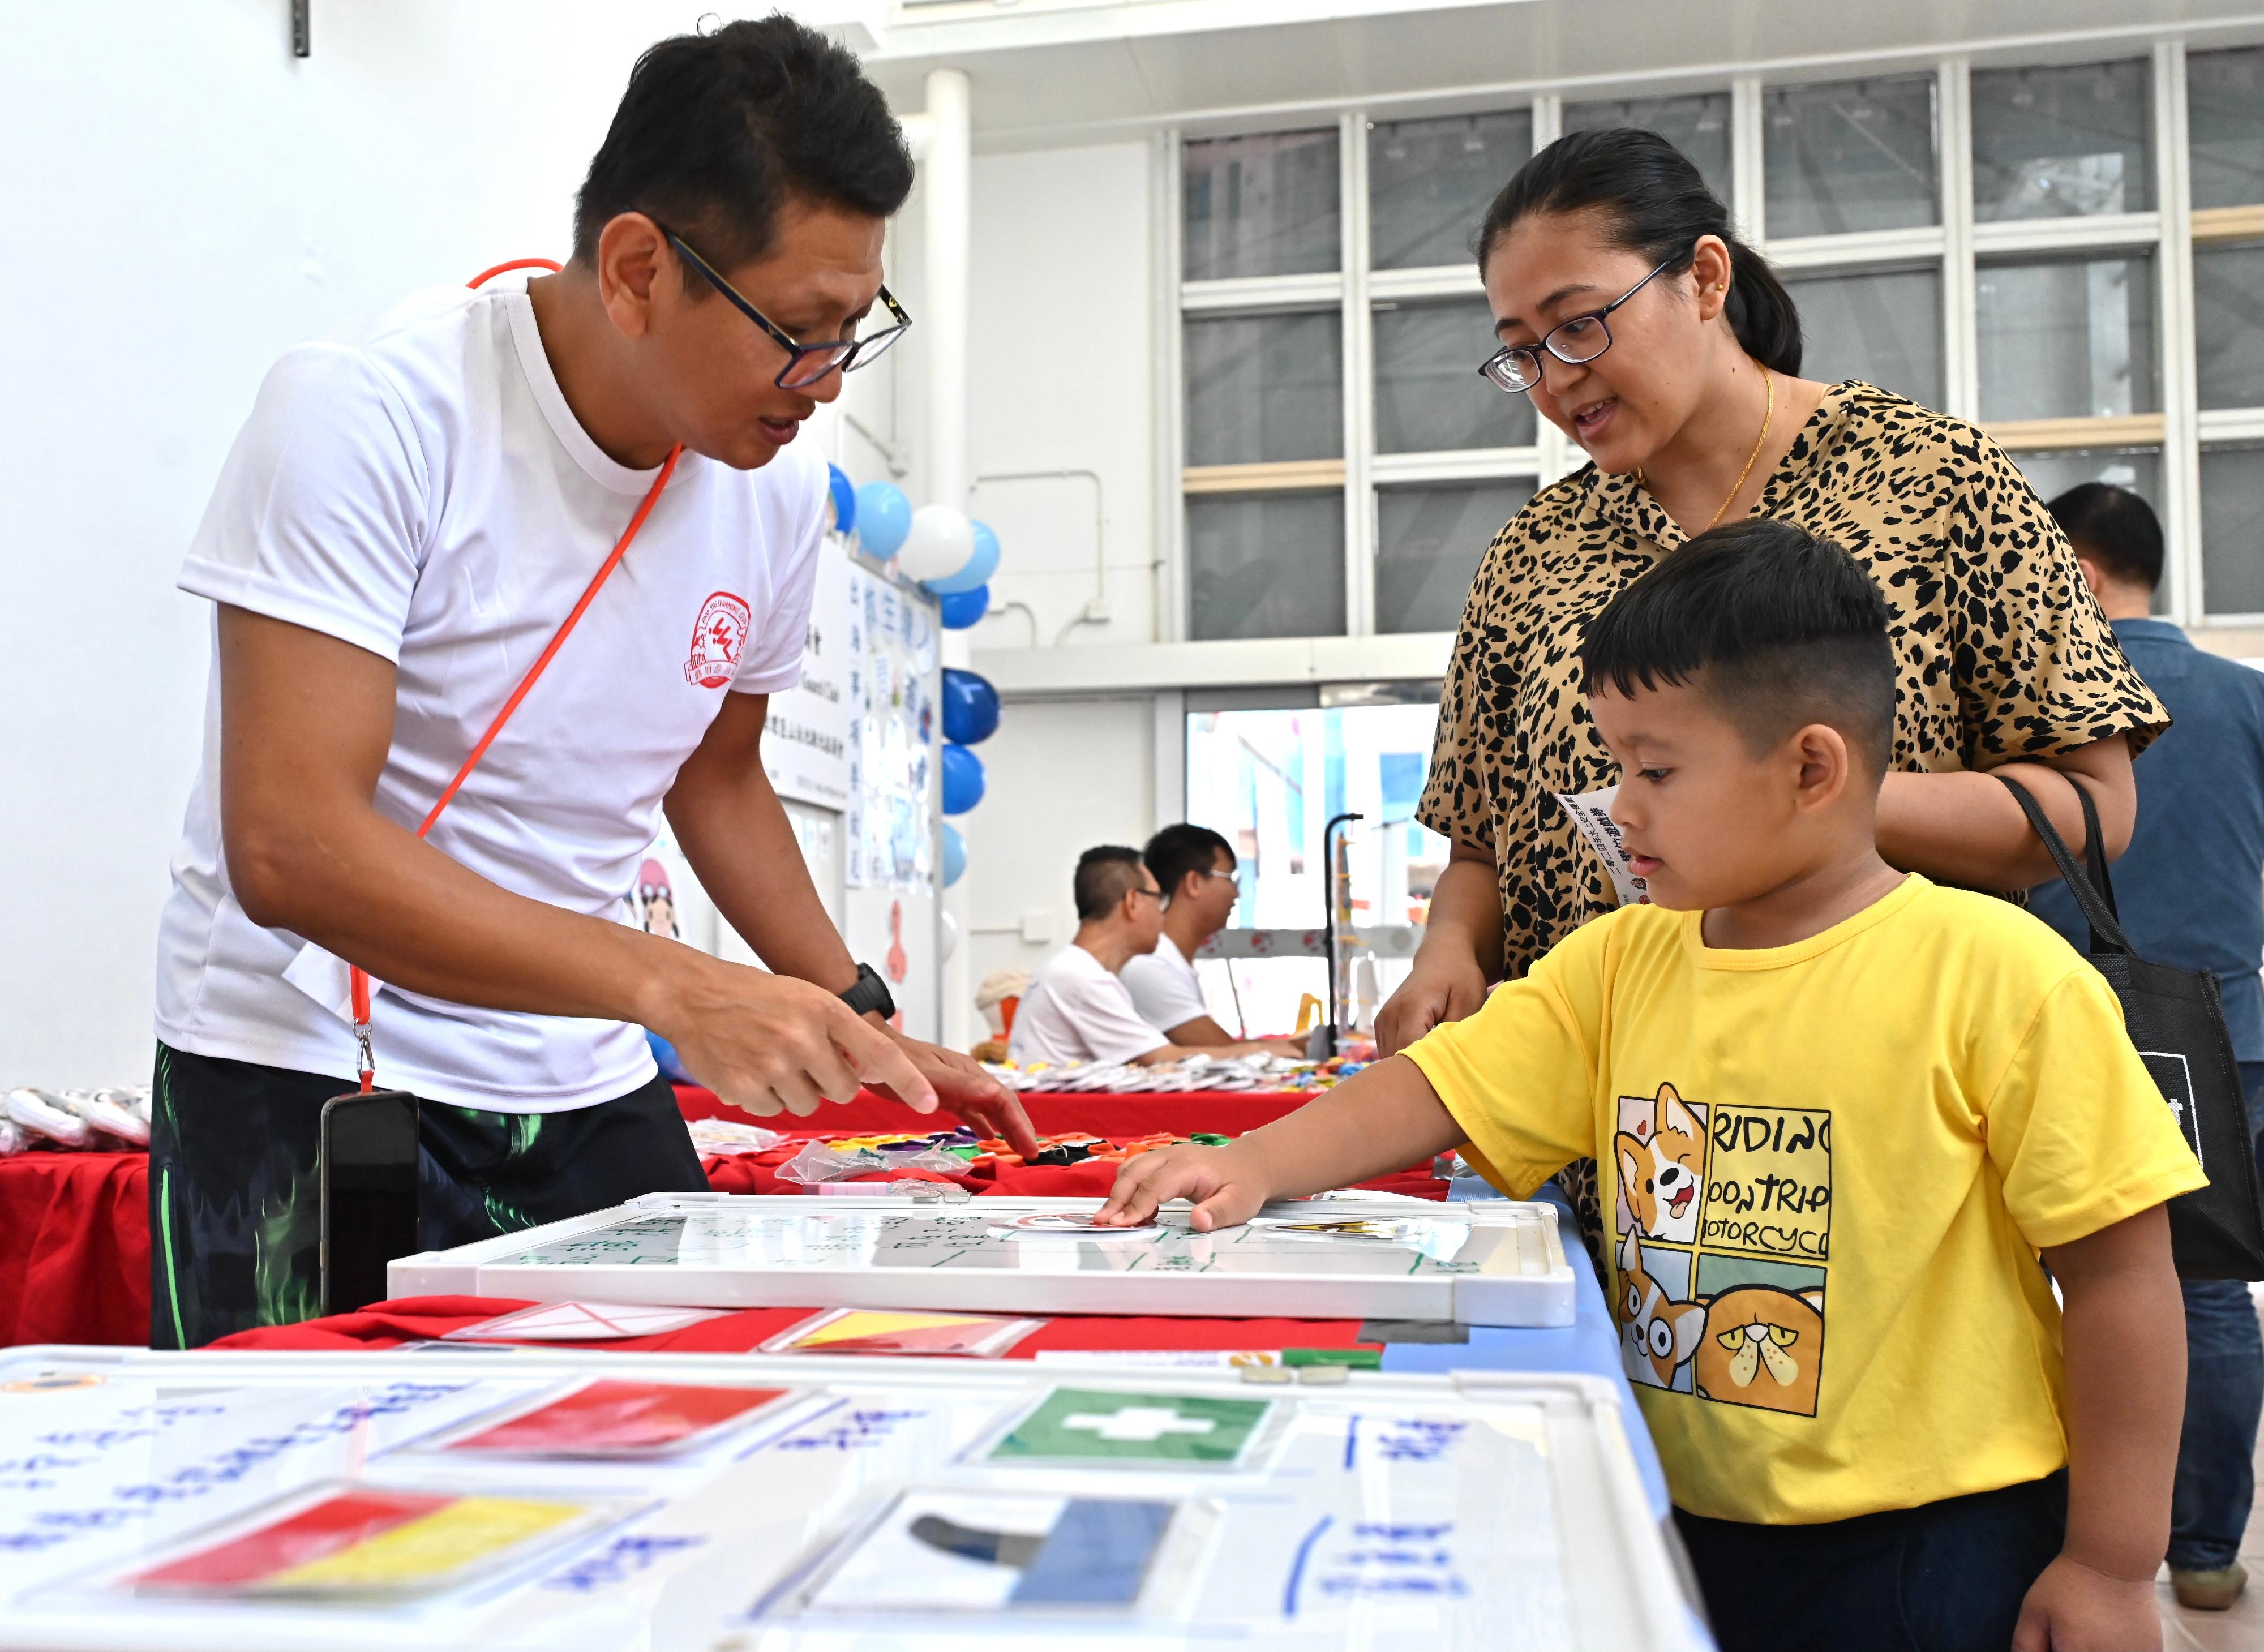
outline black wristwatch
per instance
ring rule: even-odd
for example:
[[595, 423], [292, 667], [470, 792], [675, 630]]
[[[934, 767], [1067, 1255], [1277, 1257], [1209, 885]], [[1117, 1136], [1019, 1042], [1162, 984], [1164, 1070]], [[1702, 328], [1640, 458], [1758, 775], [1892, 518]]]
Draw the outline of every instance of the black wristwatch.
[[894, 1016], [896, 1007], [886, 982], [869, 964], [860, 963], [857, 982], [838, 996], [860, 1016], [877, 1011], [884, 1019]]

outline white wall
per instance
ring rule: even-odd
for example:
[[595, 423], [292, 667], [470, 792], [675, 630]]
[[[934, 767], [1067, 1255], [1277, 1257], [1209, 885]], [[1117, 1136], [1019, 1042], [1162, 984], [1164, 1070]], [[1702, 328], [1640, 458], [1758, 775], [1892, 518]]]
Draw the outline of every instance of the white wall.
[[290, 58], [285, 0], [77, 0], [0, 8], [0, 163], [10, 221], [0, 297], [7, 321], [0, 442], [17, 474], [0, 533], [0, 859], [18, 868], [0, 914], [0, 1082], [127, 1082], [149, 1072], [155, 920], [197, 752], [207, 662], [207, 606], [171, 586], [220, 462], [267, 365], [286, 347], [416, 286], [460, 282], [493, 261], [567, 249], [573, 189], [601, 136], [636, 53], [656, 38], [692, 26], [706, 5], [589, 0], [403, 0], [315, 5], [313, 57]]

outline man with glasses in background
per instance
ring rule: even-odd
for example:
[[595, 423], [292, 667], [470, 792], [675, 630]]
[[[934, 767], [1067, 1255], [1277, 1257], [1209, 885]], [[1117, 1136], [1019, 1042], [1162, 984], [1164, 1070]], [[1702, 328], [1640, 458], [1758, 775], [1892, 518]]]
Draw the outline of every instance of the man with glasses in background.
[[[1215, 830], [1183, 822], [1161, 829], [1143, 849], [1143, 859], [1165, 895], [1160, 935], [1151, 952], [1129, 959], [1121, 975], [1140, 1017], [1162, 1030], [1172, 1044], [1209, 1053], [1237, 1041], [1210, 1014], [1193, 960], [1195, 952], [1228, 924], [1238, 897], [1236, 856], [1226, 839]], [[1303, 1056], [1303, 1040], [1259, 1040], [1278, 1054]]]
[[[1164, 931], [1163, 889], [1136, 849], [1107, 844], [1084, 851], [1073, 877], [1073, 893], [1079, 924], [1072, 942], [1045, 960], [1020, 1002], [1009, 1041], [1009, 1058], [1019, 1062], [1098, 1061], [1115, 1064], [1155, 1065], [1179, 1061], [1197, 1052], [1177, 1045], [1138, 1011], [1121, 976], [1128, 961], [1152, 953]], [[1210, 1055], [1237, 1055], [1267, 1052], [1276, 1047], [1255, 1040], [1223, 1043], [1202, 1051]]]
[[[797, 680], [825, 511], [826, 463], [796, 433], [911, 322], [880, 281], [884, 224], [910, 192], [913, 168], [897, 126], [853, 56], [782, 15], [664, 40], [642, 56], [578, 195], [572, 259], [557, 274], [418, 293], [352, 332], [288, 352], [265, 380], [193, 541], [181, 586], [216, 604], [212, 714], [160, 934], [152, 1165], [153, 1343], [178, 1348], [318, 1311], [318, 1115], [361, 1069], [347, 965], [379, 982], [372, 1022], [378, 1082], [421, 1098], [423, 1244], [446, 1247], [706, 1181], [643, 1029], [669, 1039], [692, 1072], [737, 1106], [805, 1114], [873, 1083], [918, 1108], [940, 1102], [1034, 1148], [1017, 1104], [969, 1061], [894, 1033], [886, 985], [852, 958], [827, 917], [759, 757], [768, 696]], [[623, 923], [624, 905], [663, 815], [719, 910], [775, 974], [727, 963]], [[563, 636], [553, 665], [519, 702], [530, 670]]]

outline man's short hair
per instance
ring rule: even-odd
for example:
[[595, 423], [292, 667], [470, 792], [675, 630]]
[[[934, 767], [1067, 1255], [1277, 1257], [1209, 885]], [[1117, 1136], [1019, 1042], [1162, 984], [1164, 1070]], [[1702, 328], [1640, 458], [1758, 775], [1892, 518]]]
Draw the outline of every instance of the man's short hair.
[[1130, 890], [1143, 887], [1140, 873], [1142, 859], [1138, 851], [1125, 845], [1102, 845], [1089, 849], [1081, 855], [1073, 880], [1073, 893], [1078, 920], [1085, 923], [1107, 917]]
[[1751, 518], [1698, 534], [1617, 594], [1588, 627], [1580, 652], [1583, 692], [1593, 696], [1605, 684], [1622, 694], [1664, 685], [1694, 685], [1716, 702], [1758, 755], [1810, 723], [1837, 728], [1877, 774], [1884, 773], [1892, 750], [1897, 676], [1886, 602], [1862, 566], [1840, 547], [1787, 522]]
[[1160, 829], [1147, 843], [1142, 855], [1167, 901], [1176, 895], [1184, 878], [1191, 872], [1207, 872], [1216, 869], [1216, 855], [1223, 851], [1230, 866], [1237, 859], [1230, 843], [1215, 830], [1182, 822]]
[[2101, 563], [2119, 581], [2139, 584], [2151, 591], [2160, 584], [2165, 558], [2164, 533], [2157, 514], [2143, 497], [2130, 489], [2101, 482], [2089, 482], [2069, 489], [2051, 500], [2047, 508], [2079, 554]]
[[[639, 211], [684, 238], [708, 261], [726, 272], [771, 250], [781, 206], [794, 199], [885, 219], [903, 206], [914, 181], [911, 158], [898, 125], [853, 54], [783, 12], [660, 40], [642, 55], [577, 199], [574, 257], [591, 261], [604, 225], [620, 214]], [[686, 292], [707, 293], [705, 280], [686, 271]]]

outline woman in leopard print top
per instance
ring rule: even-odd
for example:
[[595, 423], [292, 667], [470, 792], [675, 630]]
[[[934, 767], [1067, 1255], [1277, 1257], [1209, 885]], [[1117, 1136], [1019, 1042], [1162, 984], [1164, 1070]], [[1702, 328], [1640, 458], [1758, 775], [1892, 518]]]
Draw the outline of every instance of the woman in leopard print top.
[[1711, 522], [1757, 513], [1785, 518], [1837, 541], [1869, 566], [1892, 611], [1901, 678], [1893, 766], [1879, 801], [1879, 847], [1889, 860], [1947, 883], [2010, 892], [2054, 875], [2050, 863], [1996, 772], [2019, 777], [2072, 844], [2084, 836], [2070, 773], [2082, 774], [2098, 803], [2110, 854], [2126, 844], [2136, 810], [2130, 759], [2168, 717], [2122, 656], [2055, 524], [2004, 453], [1974, 428], [1859, 381], [1828, 386], [1798, 378], [1800, 330], [1791, 301], [1684, 158], [1653, 134], [1621, 130], [1569, 134], [1534, 158], [1493, 202], [1479, 240], [1480, 268], [1504, 349], [1484, 369], [1504, 388], [1526, 380], [1539, 412], [1587, 451], [1592, 462], [1538, 494], [1498, 535], [1475, 577], [1444, 687], [1434, 756], [1418, 817], [1453, 844], [1411, 973], [1377, 1019], [1385, 1054], [1477, 1008], [1491, 982], [1519, 975], [1567, 932], [1618, 903], [1609, 876], [1552, 794], [1589, 793], [1617, 779], [1577, 688], [1577, 650], [1586, 625], [1619, 590]]

